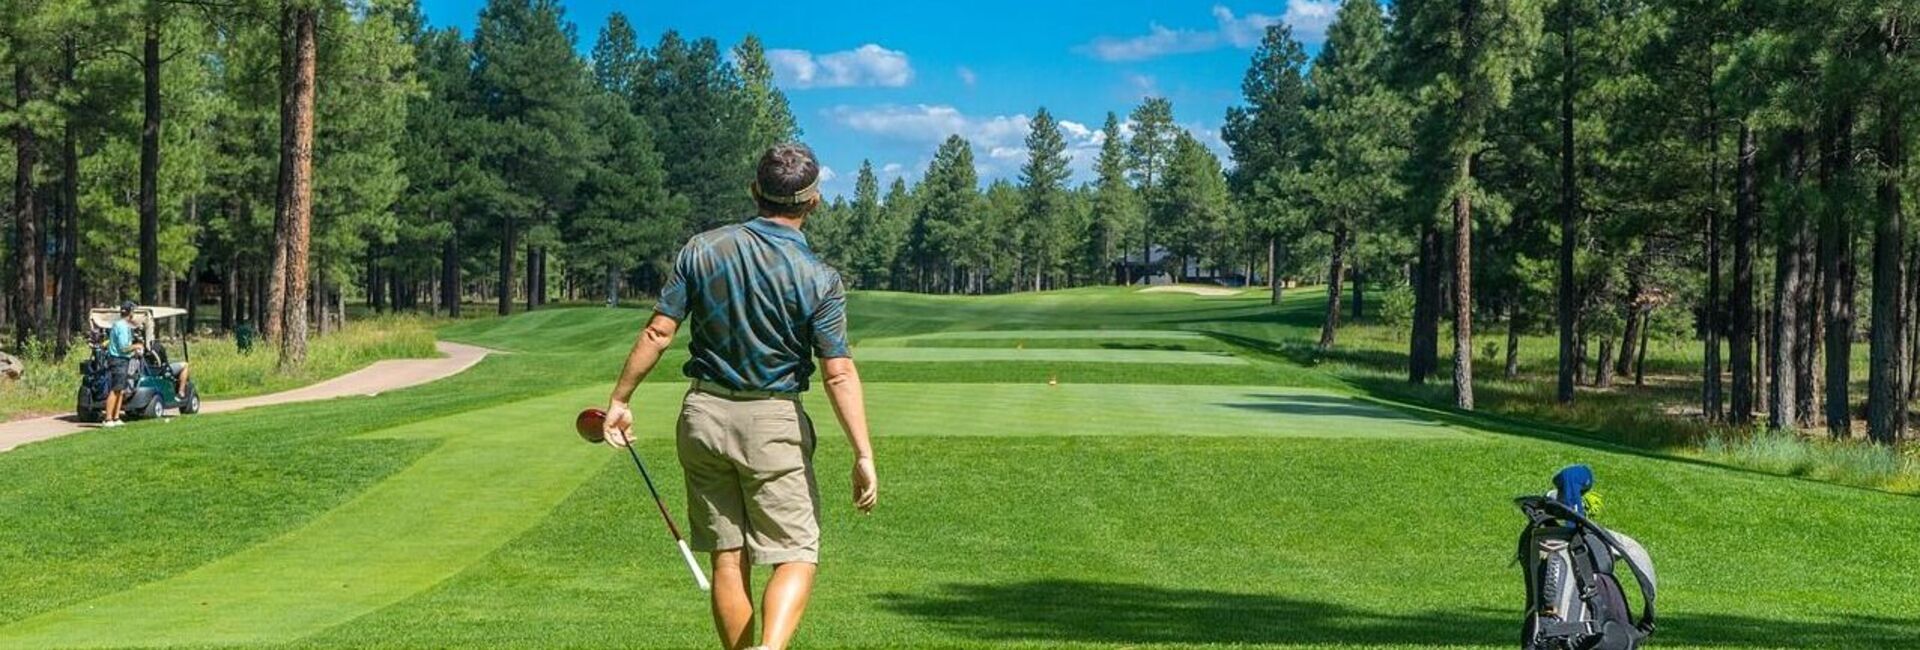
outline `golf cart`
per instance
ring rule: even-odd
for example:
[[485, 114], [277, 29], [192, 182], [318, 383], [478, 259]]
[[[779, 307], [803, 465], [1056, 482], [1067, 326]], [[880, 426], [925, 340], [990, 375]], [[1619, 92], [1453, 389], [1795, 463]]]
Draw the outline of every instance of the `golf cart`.
[[[180, 362], [173, 361], [157, 335], [157, 322], [183, 316], [188, 312], [179, 308], [139, 306], [134, 308], [130, 317], [134, 328], [137, 351], [130, 369], [132, 391], [122, 404], [123, 415], [145, 418], [159, 418], [166, 409], [175, 409], [184, 414], [194, 414], [200, 410], [201, 402], [196, 383], [190, 381], [181, 389], [179, 379], [186, 367], [188, 353], [185, 333], [179, 335]], [[104, 421], [107, 396], [110, 390], [126, 390], [127, 386], [114, 386], [106, 345], [107, 334], [121, 311], [115, 308], [95, 308], [88, 313], [93, 335], [89, 337], [92, 357], [81, 364], [81, 381], [77, 392], [76, 415], [81, 421], [98, 422]]]

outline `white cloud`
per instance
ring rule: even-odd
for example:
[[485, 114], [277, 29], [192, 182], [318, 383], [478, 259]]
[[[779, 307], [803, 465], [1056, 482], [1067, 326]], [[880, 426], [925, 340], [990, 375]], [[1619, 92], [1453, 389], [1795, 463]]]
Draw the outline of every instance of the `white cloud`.
[[901, 163], [895, 162], [889, 162], [882, 166], [880, 173], [884, 176], [898, 176], [904, 171], [905, 167]]
[[1131, 91], [1129, 99], [1135, 99], [1158, 96], [1159, 92], [1157, 80], [1154, 76], [1142, 74], [1128, 74], [1127, 83]]
[[914, 74], [908, 57], [904, 52], [888, 49], [876, 44], [867, 44], [855, 49], [816, 55], [808, 50], [786, 49], [772, 49], [767, 51], [768, 60], [778, 82], [785, 86], [803, 89], [863, 86], [902, 87], [911, 82]]
[[1150, 25], [1148, 34], [1124, 38], [1101, 36], [1078, 48], [1077, 51], [1103, 61], [1113, 62], [1136, 61], [1167, 55], [1208, 50], [1217, 46], [1218, 37], [1215, 33], [1170, 29], [1155, 23]]
[[[976, 153], [976, 163], [983, 179], [1010, 177], [1029, 157], [1024, 141], [1030, 131], [1031, 118], [1026, 114], [970, 116], [951, 105], [886, 105], [871, 107], [838, 106], [826, 112], [829, 119], [840, 126], [875, 138], [923, 148], [930, 158], [932, 149], [951, 135], [957, 134], [969, 141]], [[1091, 168], [1104, 138], [1103, 132], [1079, 121], [1061, 119], [1059, 123], [1076, 180], [1092, 180]], [[916, 170], [924, 169], [924, 162]]]
[[[1294, 37], [1304, 43], [1319, 43], [1325, 40], [1327, 30], [1338, 12], [1339, 4], [1338, 0], [1289, 0], [1287, 10], [1282, 18], [1286, 24], [1292, 27]], [[1258, 36], [1254, 42], [1258, 42]]]
[[1174, 29], [1152, 22], [1147, 34], [1129, 37], [1102, 36], [1077, 48], [1079, 52], [1107, 62], [1139, 61], [1163, 56], [1211, 50], [1224, 45], [1249, 50], [1260, 43], [1268, 26], [1283, 23], [1292, 26], [1294, 38], [1308, 44], [1322, 42], [1327, 28], [1337, 11], [1339, 0], [1288, 0], [1286, 12], [1279, 17], [1252, 12], [1240, 17], [1225, 5], [1215, 5], [1210, 9], [1216, 25], [1210, 30]]
[[831, 167], [822, 165], [819, 170], [818, 180], [822, 183], [830, 182], [839, 176]]
[[957, 66], [956, 73], [964, 85], [969, 88], [975, 87], [978, 81], [977, 74], [969, 66]]

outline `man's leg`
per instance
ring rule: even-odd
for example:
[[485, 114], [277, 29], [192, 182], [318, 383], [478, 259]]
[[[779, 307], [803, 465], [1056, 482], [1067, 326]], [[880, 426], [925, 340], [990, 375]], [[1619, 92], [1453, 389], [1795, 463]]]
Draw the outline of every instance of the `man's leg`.
[[107, 392], [105, 408], [102, 417], [102, 423], [117, 421], [121, 416], [120, 411], [123, 399], [122, 389], [126, 383], [126, 374], [122, 362], [109, 362], [112, 364], [109, 369], [109, 388]]
[[727, 549], [710, 553], [712, 572], [711, 609], [715, 627], [726, 650], [743, 650], [752, 644], [754, 611], [751, 593], [751, 569], [742, 548]]
[[764, 616], [762, 643], [768, 650], [784, 650], [799, 625], [810, 596], [817, 568], [813, 562], [789, 562], [777, 565], [765, 592], [762, 611]]

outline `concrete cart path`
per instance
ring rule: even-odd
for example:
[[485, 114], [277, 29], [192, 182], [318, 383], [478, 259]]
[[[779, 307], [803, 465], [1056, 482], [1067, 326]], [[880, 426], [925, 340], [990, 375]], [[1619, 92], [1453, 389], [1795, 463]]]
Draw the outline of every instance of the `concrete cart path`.
[[[362, 369], [308, 386], [271, 394], [227, 400], [205, 401], [201, 413], [217, 413], [271, 405], [362, 395], [369, 396], [426, 383], [460, 373], [476, 364], [493, 351], [480, 347], [438, 340], [436, 347], [443, 357], [426, 359], [401, 359], [377, 361]], [[22, 445], [95, 428], [99, 425], [78, 422], [70, 414], [0, 423], [0, 452], [9, 451]]]

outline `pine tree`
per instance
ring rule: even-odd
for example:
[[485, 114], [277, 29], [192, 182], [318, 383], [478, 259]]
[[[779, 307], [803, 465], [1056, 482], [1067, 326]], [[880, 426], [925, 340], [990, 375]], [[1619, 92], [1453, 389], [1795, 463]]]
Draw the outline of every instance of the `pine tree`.
[[1024, 204], [1020, 227], [1020, 249], [1029, 256], [1032, 288], [1037, 291], [1045, 288], [1047, 278], [1060, 269], [1064, 247], [1062, 227], [1068, 202], [1066, 183], [1070, 175], [1065, 140], [1056, 121], [1045, 108], [1041, 106], [1031, 120], [1026, 143], [1028, 159], [1021, 168], [1019, 179]]
[[863, 160], [856, 177], [854, 198], [849, 207], [848, 226], [853, 235], [847, 261], [847, 270], [856, 287], [871, 288], [877, 285], [880, 278], [890, 265], [880, 258], [878, 247], [883, 211], [877, 177], [869, 160]]
[[1242, 203], [1247, 205], [1255, 226], [1254, 231], [1265, 239], [1269, 262], [1267, 272], [1271, 302], [1278, 305], [1281, 286], [1276, 268], [1282, 236], [1298, 218], [1298, 203], [1291, 188], [1298, 184], [1293, 177], [1304, 164], [1310, 137], [1307, 113], [1309, 87], [1305, 69], [1307, 58], [1303, 46], [1293, 38], [1289, 25], [1277, 24], [1268, 27], [1241, 84], [1247, 106], [1229, 107], [1221, 134], [1233, 153], [1236, 165], [1232, 175], [1232, 187]]
[[1508, 103], [1515, 78], [1527, 74], [1532, 49], [1540, 30], [1540, 9], [1536, 0], [1469, 0], [1464, 2], [1418, 1], [1397, 4], [1400, 31], [1405, 34], [1400, 53], [1411, 74], [1418, 80], [1428, 145], [1437, 148], [1448, 169], [1441, 180], [1453, 221], [1454, 390], [1456, 407], [1467, 409], [1474, 407], [1472, 376], [1472, 323], [1474, 306], [1472, 286], [1472, 202], [1475, 192], [1474, 161], [1486, 138], [1486, 128], [1493, 115]]
[[1408, 110], [1403, 100], [1387, 85], [1388, 57], [1384, 16], [1377, 3], [1366, 0], [1347, 0], [1340, 8], [1311, 72], [1313, 106], [1305, 114], [1306, 129], [1314, 144], [1314, 151], [1297, 183], [1306, 202], [1318, 213], [1318, 228], [1331, 237], [1327, 276], [1327, 298], [1319, 346], [1323, 350], [1333, 347], [1341, 311], [1341, 287], [1347, 256], [1359, 234], [1384, 229], [1378, 218], [1403, 194], [1397, 174], [1404, 161], [1404, 144], [1408, 136]]
[[1106, 273], [1109, 281], [1113, 279], [1110, 269], [1116, 261], [1121, 262], [1123, 270], [1119, 280], [1122, 284], [1131, 284], [1131, 269], [1124, 264], [1123, 246], [1139, 228], [1142, 217], [1138, 197], [1127, 182], [1127, 143], [1116, 115], [1109, 111], [1101, 132], [1101, 149], [1095, 165], [1096, 180], [1086, 241], [1087, 247], [1085, 255], [1089, 271]]
[[748, 151], [756, 155], [773, 145], [798, 139], [802, 132], [793, 118], [786, 95], [775, 86], [773, 72], [766, 59], [763, 45], [757, 36], [750, 34], [733, 50], [733, 60], [738, 69], [741, 86], [741, 95], [748, 118]]
[[[510, 312], [516, 260], [525, 234], [542, 232], [564, 210], [579, 180], [587, 138], [582, 119], [585, 74], [574, 50], [574, 32], [557, 0], [490, 0], [481, 14], [474, 41], [474, 78], [477, 98], [493, 139], [489, 162], [500, 179], [499, 191], [491, 198], [498, 243], [497, 309], [503, 315]], [[530, 307], [538, 301], [544, 284], [542, 238], [534, 237], [525, 242], [529, 270], [524, 291]]]
[[1156, 218], [1158, 201], [1157, 189], [1171, 158], [1176, 129], [1170, 101], [1163, 97], [1149, 97], [1133, 110], [1129, 119], [1133, 128], [1133, 136], [1128, 140], [1127, 151], [1129, 172], [1143, 198], [1145, 209], [1140, 235], [1141, 265], [1144, 273], [1151, 273], [1153, 266], [1153, 234], [1158, 225]]

